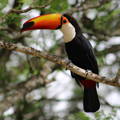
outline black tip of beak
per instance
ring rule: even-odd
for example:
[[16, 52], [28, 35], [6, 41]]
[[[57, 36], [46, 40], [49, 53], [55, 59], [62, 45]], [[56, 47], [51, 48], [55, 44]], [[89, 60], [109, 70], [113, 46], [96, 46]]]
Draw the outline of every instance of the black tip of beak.
[[28, 29], [28, 31], [30, 27], [31, 28], [34, 24], [34, 22], [32, 21], [30, 22], [24, 23], [22, 29], [20, 30], [20, 34], [21, 33], [26, 30]]

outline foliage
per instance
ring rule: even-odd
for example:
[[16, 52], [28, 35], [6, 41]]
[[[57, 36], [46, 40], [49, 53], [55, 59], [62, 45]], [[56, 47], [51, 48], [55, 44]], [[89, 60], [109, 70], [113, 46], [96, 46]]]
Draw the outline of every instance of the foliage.
[[0, 10], [1, 10], [6, 6], [8, 1], [6, 0], [2, 1], [4, 0], [0, 0]]
[[[103, 14], [102, 16], [98, 16], [95, 21], [95, 28], [105, 32], [107, 32], [106, 29], [108, 26], [109, 28], [108, 33], [110, 31], [114, 31], [114, 28], [120, 29], [118, 28], [119, 24], [119, 20], [118, 22], [119, 19], [120, 9], [117, 9], [113, 11], [108, 11], [108, 12]], [[101, 12], [103, 12], [102, 10]]]
[[96, 120], [114, 120], [114, 119], [116, 115], [116, 110], [112, 109], [114, 110], [110, 113], [106, 114], [104, 111], [96, 112], [95, 115]]
[[[64, 0], [62, 3], [61, 0], [56, 0], [52, 1], [50, 9], [46, 10], [51, 12], [50, 13], [54, 12], [52, 13], [61, 12], [62, 12], [66, 10], [68, 7], [68, 5], [67, 0]], [[59, 3], [59, 4], [58, 5], [58, 3]]]
[[68, 120], [91, 120], [91, 118], [87, 116], [84, 112], [80, 112], [76, 113], [72, 115], [71, 114]]
[[21, 16], [20, 16], [17, 14], [11, 14], [13, 13], [10, 14], [6, 16], [6, 20], [4, 24], [8, 23], [7, 24], [9, 25], [10, 24], [15, 24], [17, 28], [19, 25], [20, 27]]

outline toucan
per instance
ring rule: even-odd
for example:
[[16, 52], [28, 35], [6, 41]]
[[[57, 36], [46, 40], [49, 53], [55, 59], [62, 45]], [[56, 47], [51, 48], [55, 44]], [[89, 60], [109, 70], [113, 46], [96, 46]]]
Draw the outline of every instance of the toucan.
[[[68, 58], [71, 62], [77, 66], [86, 70], [91, 71], [94, 73], [99, 74], [98, 66], [96, 58], [93, 51], [92, 47], [90, 43], [83, 35], [80, 27], [75, 18], [67, 14], [64, 14], [54, 13], [52, 14], [47, 14], [35, 17], [25, 22], [22, 27], [21, 32], [26, 31], [40, 29], [46, 29], [55, 30], [60, 29], [60, 30], [63, 34], [65, 46], [65, 49], [68, 56]], [[96, 83], [96, 82], [82, 77], [72, 72], [71, 71], [71, 76], [75, 79], [78, 84], [78, 85], [83, 86], [84, 90], [83, 101], [83, 107], [85, 112], [95, 112], [100, 109], [100, 104], [99, 99], [97, 93], [96, 87], [98, 83]]]

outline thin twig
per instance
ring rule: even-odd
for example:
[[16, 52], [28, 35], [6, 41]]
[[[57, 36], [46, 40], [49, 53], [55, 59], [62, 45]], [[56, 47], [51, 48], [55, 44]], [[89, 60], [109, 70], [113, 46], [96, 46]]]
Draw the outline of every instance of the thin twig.
[[33, 9], [41, 9], [46, 7], [50, 4], [52, 0], [49, 0], [46, 4], [39, 6], [31, 6], [23, 10], [12, 9], [8, 12], [11, 13], [17, 13], [18, 14], [27, 12]]
[[39, 6], [31, 6], [27, 8], [22, 10], [12, 9], [10, 10], [0, 18], [0, 22], [3, 22], [5, 17], [9, 14], [11, 13], [15, 13], [18, 14], [25, 13], [31, 10], [36, 9], [41, 9], [47, 7], [52, 1], [53, 0], [49, 0], [46, 4]]
[[97, 2], [96, 4], [92, 5], [86, 5], [84, 1], [83, 4], [82, 4], [79, 6], [77, 6], [66, 11], [65, 13], [71, 14], [75, 12], [86, 11], [90, 9], [92, 9], [100, 7], [105, 4], [109, 2], [109, 1], [106, 0], [105, 2]]

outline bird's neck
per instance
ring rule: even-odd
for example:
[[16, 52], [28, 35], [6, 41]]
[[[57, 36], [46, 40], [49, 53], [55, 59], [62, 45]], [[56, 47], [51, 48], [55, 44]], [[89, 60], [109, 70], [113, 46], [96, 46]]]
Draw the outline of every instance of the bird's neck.
[[67, 43], [73, 40], [76, 34], [74, 26], [70, 23], [66, 23], [68, 24], [63, 24], [61, 28], [61, 30], [64, 36], [64, 42]]

